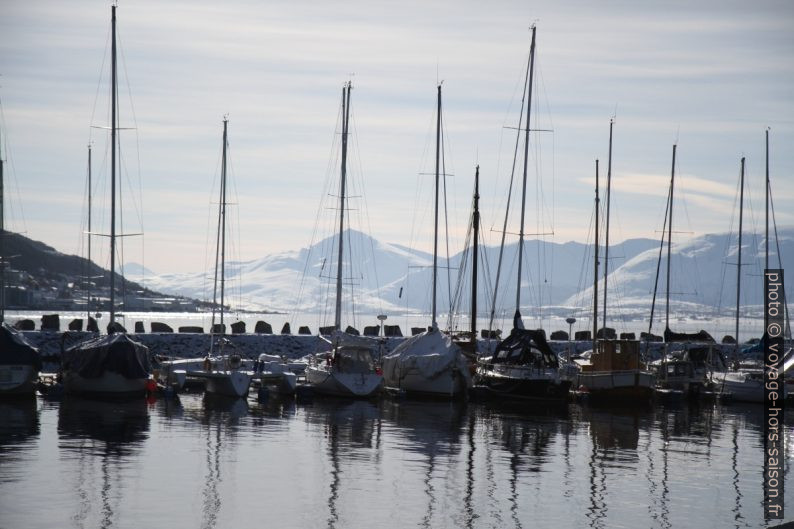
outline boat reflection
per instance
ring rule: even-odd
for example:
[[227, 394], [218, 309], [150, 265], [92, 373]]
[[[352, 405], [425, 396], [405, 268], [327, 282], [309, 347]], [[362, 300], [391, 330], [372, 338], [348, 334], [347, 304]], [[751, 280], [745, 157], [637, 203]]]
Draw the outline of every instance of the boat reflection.
[[650, 416], [648, 412], [638, 409], [627, 408], [614, 411], [607, 411], [592, 407], [582, 407], [578, 418], [589, 430], [591, 445], [588, 473], [589, 485], [589, 502], [585, 515], [591, 527], [605, 527], [609, 508], [608, 499], [608, 477], [615, 474], [614, 469], [628, 470], [637, 469], [639, 460], [638, 449], [641, 430], [648, 432], [650, 425]]
[[211, 529], [219, 526], [219, 515], [223, 502], [221, 487], [223, 480], [223, 462], [228, 461], [230, 454], [237, 446], [240, 425], [249, 413], [249, 405], [247, 399], [229, 397], [217, 394], [205, 393], [201, 395], [182, 395], [179, 400], [182, 418], [194, 420], [201, 425], [198, 429], [204, 438], [204, 461], [206, 469], [201, 485], [201, 529]]
[[381, 423], [380, 415], [377, 405], [369, 401], [330, 398], [316, 401], [304, 409], [307, 422], [320, 425], [323, 429], [327, 460], [330, 464], [327, 506], [328, 514], [326, 524], [328, 528], [345, 527], [340, 521], [340, 511], [339, 498], [341, 491], [343, 471], [342, 464], [345, 460], [357, 460], [373, 452], [379, 455]]
[[249, 412], [248, 400], [244, 398], [234, 398], [222, 395], [210, 393], [205, 393], [202, 400], [203, 411], [202, 422], [208, 424], [218, 422], [225, 422], [227, 426], [234, 426], [238, 424], [241, 418], [245, 417]]
[[0, 465], [4, 470], [2, 481], [7, 482], [17, 482], [23, 480], [27, 473], [27, 465], [24, 460], [28, 445], [33, 448], [40, 433], [39, 416], [37, 401], [33, 395], [25, 398], [17, 398], [0, 401]]
[[[37, 437], [40, 431], [38, 406], [35, 396], [27, 398], [9, 399], [0, 401], [0, 447], [22, 444], [32, 437]], [[0, 455], [6, 452], [0, 450]]]
[[[124, 401], [104, 401], [70, 396], [61, 402], [58, 417], [59, 444], [62, 451], [73, 454], [77, 468], [75, 473], [76, 513], [71, 517], [77, 526], [89, 526], [94, 525], [104, 528], [110, 527], [118, 521], [118, 512], [124, 492], [121, 485], [128, 463], [135, 460], [138, 452], [147, 438], [150, 421], [146, 402], [143, 398]], [[99, 505], [99, 512], [94, 513], [94, 505]], [[93, 496], [98, 493], [99, 501]]]
[[137, 449], [148, 436], [149, 416], [146, 402], [143, 398], [123, 401], [105, 401], [74, 396], [69, 396], [60, 403], [58, 419], [58, 430], [62, 448], [83, 450], [87, 445], [80, 441], [101, 441], [92, 444], [93, 448], [104, 453], [112, 453], [120, 456]]

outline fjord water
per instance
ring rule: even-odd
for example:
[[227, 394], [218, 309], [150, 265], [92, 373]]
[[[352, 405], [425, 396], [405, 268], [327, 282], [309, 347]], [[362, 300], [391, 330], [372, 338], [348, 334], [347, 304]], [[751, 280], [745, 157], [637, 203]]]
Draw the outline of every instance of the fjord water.
[[[504, 406], [476, 403], [320, 400], [305, 405], [273, 398], [262, 405], [255, 400], [210, 399], [201, 394], [184, 394], [177, 400], [113, 402], [68, 398], [59, 403], [40, 400], [0, 403], [0, 528], [272, 527], [421, 527], [444, 528], [477, 527], [762, 527], [762, 408], [735, 405], [612, 411], [572, 405], [563, 410], [540, 414], [527, 411], [527, 405]], [[787, 504], [794, 514], [794, 486], [786, 489]]]

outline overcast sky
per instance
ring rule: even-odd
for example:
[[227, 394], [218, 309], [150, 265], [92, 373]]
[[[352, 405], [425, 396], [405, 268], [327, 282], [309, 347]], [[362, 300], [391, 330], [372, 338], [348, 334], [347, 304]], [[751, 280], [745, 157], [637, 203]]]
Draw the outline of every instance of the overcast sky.
[[[527, 232], [554, 232], [553, 241], [586, 240], [592, 208], [595, 159], [600, 157], [605, 178], [610, 116], [614, 116], [612, 240], [659, 236], [669, 178], [672, 143], [677, 142], [681, 206], [676, 205], [677, 229], [702, 234], [730, 229], [741, 157], [746, 156], [749, 200], [759, 230], [763, 223], [764, 129], [771, 126], [771, 168], [779, 224], [794, 224], [794, 4], [788, 1], [650, 2], [470, 1], [439, 2], [417, 1], [180, 1], [128, 0], [119, 2], [121, 126], [138, 128], [121, 132], [125, 164], [125, 231], [145, 231], [143, 243], [132, 243], [123, 260], [141, 262], [157, 272], [197, 271], [205, 266], [213, 183], [217, 180], [223, 115], [227, 114], [237, 208], [237, 257], [247, 259], [309, 245], [327, 175], [337, 156], [332, 152], [342, 84], [351, 78], [355, 136], [352, 169], [367, 197], [358, 207], [374, 238], [428, 249], [431, 176], [434, 120], [437, 81], [443, 81], [447, 152], [449, 218], [453, 253], [459, 250], [469, 208], [475, 164], [480, 163], [483, 221], [494, 244], [506, 195], [517, 114], [532, 25], [537, 23], [536, 126], [554, 130], [533, 136]], [[95, 215], [99, 224], [107, 207], [106, 131], [91, 127], [108, 125], [110, 1], [102, 0], [62, 2], [3, 0], [0, 21], [0, 94], [3, 113], [3, 156], [9, 160], [9, 227], [68, 253], [79, 253], [85, 213], [86, 145], [94, 141]]]

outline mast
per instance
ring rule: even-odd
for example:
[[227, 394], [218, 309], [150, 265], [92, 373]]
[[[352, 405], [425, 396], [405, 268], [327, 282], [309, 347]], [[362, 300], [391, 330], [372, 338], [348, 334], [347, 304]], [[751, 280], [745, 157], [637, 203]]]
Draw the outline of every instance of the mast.
[[225, 296], [225, 249], [226, 227], [226, 207], [227, 203], [226, 198], [227, 172], [227, 147], [228, 143], [227, 136], [228, 117], [224, 117], [223, 122], [223, 138], [222, 161], [221, 186], [221, 243], [220, 248], [221, 252], [220, 262], [221, 266], [220, 281], [220, 295], [221, 299], [220, 310], [220, 315], [221, 335], [225, 334], [224, 318]]
[[90, 283], [92, 258], [91, 255], [92, 218], [92, 152], [91, 145], [89, 142], [88, 149], [88, 165], [87, 169], [88, 173], [88, 201], [87, 246], [88, 270], [88, 279], [86, 284], [87, 288], [87, 318], [91, 319], [91, 290]]
[[670, 282], [671, 260], [671, 246], [673, 202], [674, 184], [676, 154], [677, 144], [674, 144], [672, 154], [671, 185], [670, 186], [668, 228], [667, 253], [666, 284], [666, 325], [665, 329], [669, 331], [670, 293]]
[[524, 156], [520, 223], [519, 240], [519, 249], [517, 273], [516, 302], [516, 310], [514, 320], [514, 327], [520, 320], [520, 298], [524, 241], [525, 208], [528, 164], [528, 151], [530, 127], [532, 92], [534, 68], [534, 57], [536, 37], [536, 28], [533, 24], [530, 51], [529, 77], [527, 87], [527, 96], [524, 149]]
[[111, 218], [110, 251], [111, 266], [110, 275], [110, 316], [109, 327], [115, 322], [115, 257], [116, 235], [115, 231], [116, 199], [116, 148], [117, 126], [117, 111], [116, 107], [117, 89], [117, 62], [116, 39], [116, 5], [112, 5], [112, 36], [111, 59], [111, 76], [112, 80], [111, 85]]
[[605, 251], [604, 282], [603, 318], [603, 328], [606, 329], [607, 325], [607, 289], [609, 261], [609, 244], [610, 222], [611, 185], [612, 153], [612, 137], [614, 120], [610, 119], [609, 145], [608, 160], [607, 186], [606, 209]]
[[594, 286], [593, 309], [593, 338], [592, 336], [593, 345], [592, 349], [595, 353], [597, 344], [598, 310], [598, 277], [599, 259], [598, 261], [599, 239], [598, 229], [599, 223], [599, 160], [596, 158], [596, 165], [595, 210], [595, 233], [594, 256]]
[[473, 236], [472, 277], [471, 304], [471, 323], [472, 343], [476, 344], [477, 336], [477, 325], [476, 321], [477, 315], [477, 288], [478, 266], [478, 244], [480, 219], [479, 206], [479, 165], [476, 166], [475, 181], [474, 204], [474, 209], [472, 221], [473, 225]]
[[739, 223], [738, 247], [737, 266], [737, 286], [736, 307], [735, 330], [736, 345], [735, 350], [735, 357], [738, 358], [740, 344], [739, 337], [739, 318], [740, 300], [741, 278], [742, 235], [743, 221], [743, 205], [744, 189], [745, 167], [745, 157], [741, 157], [740, 187]]
[[769, 127], [765, 132], [765, 177], [766, 181], [765, 190], [765, 263], [765, 269], [769, 269], [769, 196], [770, 190], [769, 167]]
[[439, 83], [437, 87], [437, 119], [436, 142], [435, 171], [435, 195], [434, 218], [434, 243], [433, 266], [432, 301], [432, 320], [431, 324], [434, 329], [437, 325], [437, 271], [438, 249], [438, 220], [440, 165], [441, 119], [441, 110], [442, 106], [441, 101], [441, 84]]
[[349, 114], [350, 96], [351, 82], [349, 82], [343, 87], [342, 96], [342, 113], [343, 117], [342, 126], [342, 157], [341, 164], [339, 217], [338, 256], [336, 290], [335, 323], [335, 329], [341, 329], [342, 288], [343, 248], [344, 215], [345, 209], [346, 177], [347, 150], [348, 136]]

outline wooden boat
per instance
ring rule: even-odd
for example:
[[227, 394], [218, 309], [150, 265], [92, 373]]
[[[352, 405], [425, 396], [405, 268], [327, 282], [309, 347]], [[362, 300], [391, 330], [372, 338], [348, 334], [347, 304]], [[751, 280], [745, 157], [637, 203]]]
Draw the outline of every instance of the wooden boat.
[[579, 391], [588, 395], [591, 400], [607, 400], [626, 405], [647, 403], [652, 399], [656, 376], [640, 361], [640, 342], [635, 340], [599, 340], [596, 349], [587, 360], [576, 360], [581, 370], [577, 378], [577, 386]]

